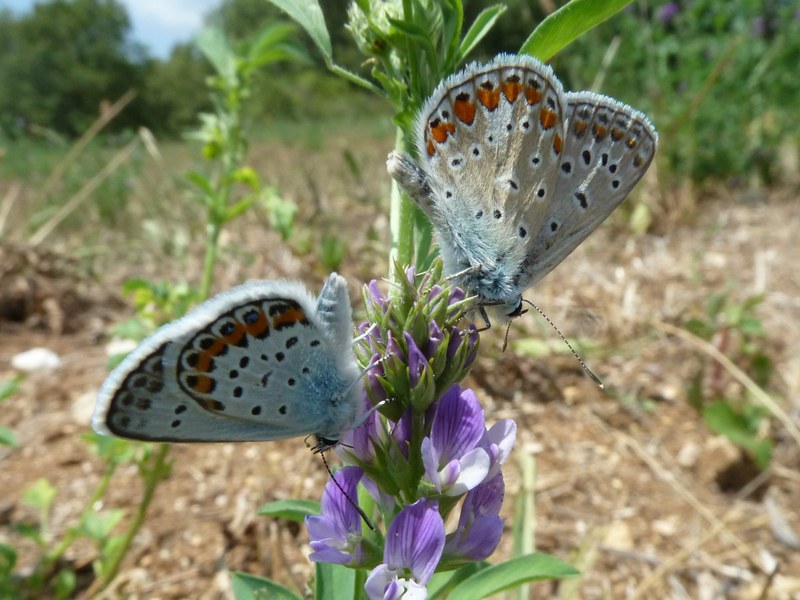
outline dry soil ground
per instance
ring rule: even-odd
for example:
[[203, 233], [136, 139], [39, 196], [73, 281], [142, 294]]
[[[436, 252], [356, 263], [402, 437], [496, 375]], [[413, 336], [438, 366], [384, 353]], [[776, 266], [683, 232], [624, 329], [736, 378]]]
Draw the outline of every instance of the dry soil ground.
[[[757, 312], [767, 332], [760, 343], [776, 367], [768, 390], [797, 429], [800, 419], [800, 293], [797, 190], [785, 188], [776, 192], [721, 191], [678, 219], [659, 221], [659, 234], [633, 236], [622, 218], [610, 221], [529, 294], [572, 341], [588, 342], [583, 356], [605, 382], [605, 391], [594, 387], [548, 327], [530, 313], [512, 324], [510, 350], [500, 353], [502, 331], [485, 333], [480, 357], [470, 379], [486, 409], [488, 421], [512, 416], [519, 424], [517, 446], [507, 471], [507, 498], [504, 509], [509, 529], [521, 483], [519, 466], [525, 459], [536, 461], [534, 545], [579, 567], [584, 575], [567, 583], [533, 585], [531, 598], [800, 598], [800, 443], [775, 416], [764, 421], [761, 433], [776, 443], [771, 469], [759, 475], [728, 440], [712, 433], [686, 399], [687, 384], [700, 368], [716, 364], [708, 353], [664, 328], [701, 315], [709, 294], [727, 290], [734, 303], [764, 293]], [[51, 349], [62, 357], [61, 367], [25, 377], [20, 392], [3, 402], [1, 424], [17, 433], [19, 448], [0, 448], [0, 540], [20, 549], [20, 569], [31, 566], [36, 549], [13, 533], [14, 525], [36, 517], [20, 500], [22, 492], [39, 478], [47, 478], [59, 490], [50, 523], [56, 537], [80, 514], [103, 469], [80, 435], [86, 432], [96, 390], [107, 372], [106, 347], [110, 325], [133, 314], [118, 290], [125, 277], [180, 278], [199, 271], [199, 235], [188, 234], [187, 251], [169, 250], [129, 231], [120, 245], [112, 231], [104, 242], [115, 259], [96, 262], [94, 277], [65, 259], [79, 255], [80, 234], [62, 236], [47, 252], [8, 245], [1, 250], [0, 289], [4, 299], [19, 294], [25, 301], [0, 322], [0, 381], [11, 377], [10, 357], [37, 345]], [[301, 591], [310, 572], [306, 531], [296, 525], [255, 516], [263, 503], [287, 497], [318, 498], [328, 474], [298, 439], [284, 442], [174, 446], [172, 476], [160, 486], [148, 518], [110, 595], [131, 598], [224, 598], [230, 594], [229, 569], [266, 575]], [[312, 156], [314, 178], [284, 168], [280, 154], [262, 159], [278, 184], [301, 204], [302, 236], [322, 229], [335, 232], [349, 244], [341, 271], [349, 278], [354, 306], [360, 307], [359, 284], [386, 273], [383, 246], [387, 234], [382, 150], [361, 149], [362, 173], [342, 181], [343, 162], [335, 147]], [[249, 278], [298, 277], [317, 290], [325, 274], [316, 257], [284, 243], [258, 219], [247, 219], [231, 227], [219, 271], [218, 290]], [[141, 491], [136, 470], [130, 466], [117, 473], [103, 506], [133, 509]], [[78, 572], [90, 574], [94, 549], [79, 543], [65, 557]], [[181, 240], [183, 220], [160, 220], [168, 239]], [[717, 382], [737, 396], [742, 385], [722, 369]], [[531, 339], [551, 350], [542, 358], [531, 355]], [[506, 535], [497, 556], [509, 556], [511, 535]]]

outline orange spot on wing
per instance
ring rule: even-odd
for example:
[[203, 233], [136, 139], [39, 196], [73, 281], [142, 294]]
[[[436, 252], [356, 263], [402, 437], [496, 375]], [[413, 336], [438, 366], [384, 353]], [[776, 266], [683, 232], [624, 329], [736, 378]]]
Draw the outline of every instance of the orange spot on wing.
[[626, 141], [626, 143], [627, 147], [632, 149], [636, 147], [638, 143], [636, 139], [632, 137], [629, 137]]
[[623, 138], [624, 134], [624, 131], [618, 128], [614, 127], [611, 131], [611, 136], [614, 141], [618, 141]]
[[576, 135], [580, 137], [585, 133], [587, 127], [587, 123], [585, 121], [577, 120], [574, 125], [573, 130]]
[[258, 311], [258, 319], [252, 323], [245, 323], [244, 326], [248, 334], [255, 337], [262, 337], [265, 331], [269, 331], [269, 322], [264, 311]]
[[563, 147], [563, 141], [560, 135], [556, 134], [554, 137], [553, 142], [553, 148], [556, 154], [560, 155], [561, 152]]
[[556, 124], [558, 116], [557, 116], [556, 112], [547, 108], [542, 108], [540, 111], [540, 122], [542, 126], [545, 130], [552, 128]]
[[635, 154], [633, 161], [633, 165], [638, 168], [639, 167], [643, 164], [643, 159], [641, 155], [637, 154], [636, 156]]
[[477, 90], [478, 101], [490, 111], [494, 111], [499, 104], [500, 94], [500, 90], [487, 82]]
[[292, 326], [301, 323], [307, 323], [307, 318], [303, 311], [298, 307], [293, 307], [289, 306], [286, 310], [273, 317], [273, 327], [279, 329], [283, 327]]
[[224, 404], [216, 400], [210, 399], [206, 399], [202, 398], [197, 400], [198, 404], [205, 409], [209, 411], [215, 412], [219, 412], [224, 411], [225, 407]]
[[246, 334], [246, 330], [242, 323], [236, 321], [233, 331], [229, 334], [220, 338], [226, 343], [233, 346], [238, 345], [242, 338]]
[[433, 156], [435, 152], [435, 147], [433, 143], [433, 140], [429, 139], [428, 138], [427, 147], [427, 152], [428, 156]]
[[454, 112], [457, 118], [467, 125], [471, 125], [473, 123], [476, 113], [476, 107], [474, 103], [470, 101], [468, 94], [459, 94], [456, 98], [453, 107]]
[[535, 88], [531, 86], [525, 86], [524, 91], [525, 96], [529, 105], [534, 105], [538, 103], [542, 100], [543, 96], [542, 92]]
[[214, 389], [214, 381], [211, 377], [200, 375], [202, 376], [197, 376], [197, 379], [192, 388], [195, 392], [203, 394], [204, 393], [208, 393]]
[[516, 99], [522, 90], [522, 86], [518, 78], [514, 79], [509, 78], [502, 85], [502, 89], [503, 93], [510, 103], [514, 103]]
[[445, 142], [449, 134], [451, 134], [455, 131], [455, 127], [453, 123], [438, 119], [436, 119], [430, 123], [430, 130], [434, 139], [437, 143], [441, 143]]
[[604, 126], [595, 124], [593, 127], [593, 134], [597, 141], [604, 139], [607, 134], [607, 130]]

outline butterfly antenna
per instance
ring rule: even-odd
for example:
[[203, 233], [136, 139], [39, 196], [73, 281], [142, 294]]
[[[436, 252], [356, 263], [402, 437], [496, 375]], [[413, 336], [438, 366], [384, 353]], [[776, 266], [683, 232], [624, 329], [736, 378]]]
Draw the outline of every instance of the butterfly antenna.
[[375, 527], [364, 511], [343, 488], [337, 480], [329, 466], [326, 458], [324, 452], [319, 453], [323, 463], [332, 480], [336, 486], [351, 505], [352, 507], [356, 509], [359, 514], [371, 531], [376, 531]]
[[524, 303], [525, 302], [535, 309], [547, 322], [559, 336], [569, 349], [577, 360], [585, 372], [590, 378], [594, 382], [602, 389], [605, 387], [599, 377], [590, 370], [580, 355], [576, 351], [567, 339], [549, 317], [535, 304], [528, 300], [523, 298]]

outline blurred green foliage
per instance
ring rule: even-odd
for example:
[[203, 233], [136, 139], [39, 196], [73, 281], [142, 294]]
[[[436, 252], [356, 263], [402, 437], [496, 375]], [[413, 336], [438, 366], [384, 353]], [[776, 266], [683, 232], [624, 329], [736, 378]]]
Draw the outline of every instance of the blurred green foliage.
[[[800, 79], [794, 75], [800, 50], [800, 15], [794, 0], [733, 0], [723, 3], [712, 0], [638, 0], [622, 13], [589, 33], [551, 61], [569, 90], [590, 88], [617, 97], [649, 114], [661, 133], [661, 173], [700, 180], [711, 178], [737, 181], [754, 177], [770, 184], [776, 178], [784, 144], [798, 144], [798, 128], [793, 126], [800, 103]], [[143, 47], [130, 42], [130, 21], [120, 0], [51, 0], [20, 16], [0, 9], [0, 141], [31, 135], [48, 139], [78, 136], [95, 119], [101, 106], [134, 87], [138, 98], [110, 124], [108, 131], [122, 131], [144, 125], [161, 136], [177, 136], [196, 123], [196, 114], [211, 110], [204, 82], [215, 71], [192, 42], [177, 46], [166, 60], [153, 59]], [[256, 72], [251, 85], [253, 97], [244, 116], [261, 128], [280, 121], [301, 122], [344, 117], [382, 109], [351, 84], [326, 71], [309, 35], [296, 33], [297, 42], [310, 59], [292, 64], [284, 62]], [[520, 47], [530, 31], [564, 0], [551, 3], [507, 0], [506, 9], [475, 51], [478, 60]], [[288, 17], [266, 0], [228, 0], [206, 16], [206, 23], [222, 29], [233, 43], [251, 43], [266, 24], [286, 22]], [[369, 79], [370, 68], [351, 41], [346, 25], [349, 0], [325, 1], [325, 16], [336, 64]], [[471, 22], [487, 5], [481, 1], [464, 1], [464, 22]]]

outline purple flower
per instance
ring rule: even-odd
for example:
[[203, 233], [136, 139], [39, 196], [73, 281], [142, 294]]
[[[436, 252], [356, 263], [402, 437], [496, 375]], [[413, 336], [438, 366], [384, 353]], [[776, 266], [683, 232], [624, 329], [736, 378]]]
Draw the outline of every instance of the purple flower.
[[408, 350], [408, 363], [410, 379], [410, 384], [412, 389], [416, 387], [421, 379], [425, 370], [428, 366], [428, 362], [426, 357], [419, 348], [412, 337], [408, 332], [404, 332], [404, 336]]
[[389, 305], [388, 299], [383, 296], [378, 286], [377, 280], [371, 280], [367, 287], [370, 295], [366, 297], [368, 301], [372, 302], [375, 307], [379, 307], [384, 315]]
[[677, 2], [668, 2], [661, 7], [659, 11], [659, 19], [663, 25], [668, 25], [673, 19], [680, 11], [680, 7]]
[[449, 496], [458, 496], [474, 488], [482, 482], [495, 476], [513, 447], [516, 434], [516, 424], [510, 419], [499, 421], [487, 431], [483, 411], [472, 389], [461, 390], [457, 384], [444, 393], [436, 405], [430, 435], [422, 440], [421, 450], [426, 480], [432, 483], [439, 492]]
[[428, 595], [425, 586], [433, 574], [441, 556], [445, 541], [444, 523], [438, 511], [438, 504], [428, 499], [421, 499], [403, 509], [389, 525], [384, 552], [384, 562], [374, 569], [367, 578], [365, 589], [371, 600], [423, 599]]
[[[362, 532], [361, 517], [354, 504], [357, 494], [357, 486], [364, 473], [358, 467], [344, 467], [335, 473], [334, 478], [326, 484], [321, 503], [321, 515], [306, 515], [305, 522], [313, 552], [308, 556], [312, 561], [357, 566], [361, 565], [364, 554], [362, 547]], [[342, 490], [337, 486], [337, 481]]]
[[363, 463], [374, 463], [376, 456], [374, 447], [386, 437], [377, 412], [367, 401], [363, 413], [363, 422], [353, 429], [344, 431], [337, 445], [334, 450], [345, 463], [353, 464], [350, 454]]
[[491, 463], [490, 456], [486, 450], [477, 446], [485, 431], [483, 411], [471, 389], [461, 391], [459, 385], [454, 385], [444, 393], [436, 406], [430, 436], [423, 439], [421, 449], [424, 467], [426, 472], [425, 479], [431, 482], [439, 492], [449, 496], [458, 496], [475, 487], [487, 477]]
[[498, 516], [504, 497], [504, 483], [502, 472], [481, 484], [466, 494], [462, 507], [457, 529], [446, 538], [445, 554], [449, 557], [474, 561], [484, 560], [494, 552], [501, 538], [503, 527], [503, 520]]

